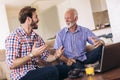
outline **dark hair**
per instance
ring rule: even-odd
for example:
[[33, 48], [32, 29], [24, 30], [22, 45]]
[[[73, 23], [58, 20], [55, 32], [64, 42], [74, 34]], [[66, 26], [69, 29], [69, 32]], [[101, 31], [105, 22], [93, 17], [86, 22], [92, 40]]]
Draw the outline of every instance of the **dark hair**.
[[32, 13], [36, 11], [36, 9], [31, 7], [32, 6], [26, 6], [20, 10], [19, 15], [19, 19], [20, 23], [24, 23], [27, 17], [33, 18], [32, 17]]

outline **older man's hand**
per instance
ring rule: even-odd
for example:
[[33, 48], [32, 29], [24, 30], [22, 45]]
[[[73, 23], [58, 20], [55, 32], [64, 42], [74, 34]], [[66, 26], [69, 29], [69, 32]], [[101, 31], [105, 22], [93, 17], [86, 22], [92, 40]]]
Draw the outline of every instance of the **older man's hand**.
[[70, 66], [74, 63], [76, 63], [76, 60], [74, 59], [68, 59], [67, 61], [67, 65]]
[[101, 45], [104, 45], [104, 41], [100, 40], [101, 39], [97, 39], [94, 37], [89, 37], [89, 38], [93, 43], [94, 47], [96, 48]]

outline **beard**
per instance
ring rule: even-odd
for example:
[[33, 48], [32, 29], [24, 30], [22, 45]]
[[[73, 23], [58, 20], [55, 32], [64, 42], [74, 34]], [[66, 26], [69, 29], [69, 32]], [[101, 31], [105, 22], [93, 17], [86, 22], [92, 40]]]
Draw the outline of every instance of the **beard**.
[[74, 22], [70, 22], [66, 23], [67, 27], [69, 28], [73, 26], [75, 24], [76, 24], [75, 20]]
[[37, 26], [38, 21], [34, 22], [33, 19], [31, 24], [30, 24], [33, 30], [34, 29], [38, 29], [38, 24]]

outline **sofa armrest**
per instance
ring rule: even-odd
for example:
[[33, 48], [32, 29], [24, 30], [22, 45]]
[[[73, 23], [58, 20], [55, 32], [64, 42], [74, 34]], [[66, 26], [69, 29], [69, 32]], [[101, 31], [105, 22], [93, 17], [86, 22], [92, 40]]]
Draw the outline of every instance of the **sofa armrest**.
[[5, 49], [1, 49], [0, 52], [0, 61], [5, 61]]
[[3, 79], [11, 80], [10, 77], [10, 70], [7, 65], [5, 61], [1, 61], [3, 62], [0, 62], [0, 80]]
[[48, 48], [49, 49], [53, 48], [55, 40], [56, 39], [51, 39], [53, 40], [49, 40], [44, 43], [48, 45], [47, 49]]

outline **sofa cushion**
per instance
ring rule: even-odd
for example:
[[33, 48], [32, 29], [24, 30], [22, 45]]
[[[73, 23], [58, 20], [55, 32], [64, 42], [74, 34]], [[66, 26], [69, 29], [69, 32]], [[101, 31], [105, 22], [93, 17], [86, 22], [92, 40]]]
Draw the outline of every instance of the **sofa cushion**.
[[10, 77], [10, 70], [7, 65], [5, 61], [1, 61], [3, 62], [0, 62], [0, 80], [3, 79], [11, 80]]
[[46, 41], [47, 46], [48, 44], [48, 49], [50, 49], [54, 47], [54, 45], [55, 39], [50, 40]]
[[3, 79], [11, 80], [10, 79], [10, 71], [7, 65], [5, 60], [6, 56], [5, 57], [6, 52], [5, 49], [0, 49], [0, 80]]
[[5, 61], [5, 49], [1, 49], [0, 52], [0, 61]]

